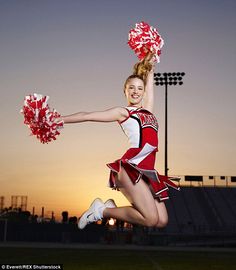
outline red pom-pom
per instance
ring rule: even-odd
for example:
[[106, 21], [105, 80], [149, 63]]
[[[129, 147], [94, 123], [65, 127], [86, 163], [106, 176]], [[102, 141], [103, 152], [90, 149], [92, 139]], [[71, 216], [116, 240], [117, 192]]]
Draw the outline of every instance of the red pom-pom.
[[53, 140], [56, 140], [56, 136], [60, 134], [59, 130], [63, 127], [63, 121], [57, 121], [55, 120], [61, 116], [55, 109], [51, 110], [47, 102], [48, 102], [49, 97], [38, 94], [34, 94], [25, 97], [24, 101], [24, 105], [21, 112], [24, 116], [24, 122], [30, 129], [32, 133], [31, 134], [36, 136], [42, 144], [47, 143]]
[[154, 61], [160, 62], [160, 59], [161, 49], [164, 44], [164, 41], [156, 29], [148, 24], [144, 22], [140, 22], [142, 23], [136, 23], [135, 28], [129, 31], [128, 44], [138, 57], [141, 61], [146, 55], [150, 51], [154, 53]]

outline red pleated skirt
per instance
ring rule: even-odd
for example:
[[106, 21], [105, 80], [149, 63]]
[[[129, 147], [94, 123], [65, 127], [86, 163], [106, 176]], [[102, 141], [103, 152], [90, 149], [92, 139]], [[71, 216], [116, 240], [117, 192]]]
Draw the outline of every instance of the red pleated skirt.
[[116, 185], [116, 181], [117, 175], [120, 171], [122, 165], [134, 185], [142, 178], [149, 186], [155, 199], [159, 199], [159, 201], [163, 201], [169, 199], [168, 191], [169, 187], [179, 190], [181, 188], [170, 180], [179, 181], [179, 178], [160, 175], [154, 167], [155, 163], [155, 157], [157, 150], [157, 148], [147, 144], [142, 148], [131, 148], [119, 159], [112, 163], [108, 163], [107, 165], [110, 169], [110, 175], [108, 185], [110, 187], [113, 189], [120, 190]]

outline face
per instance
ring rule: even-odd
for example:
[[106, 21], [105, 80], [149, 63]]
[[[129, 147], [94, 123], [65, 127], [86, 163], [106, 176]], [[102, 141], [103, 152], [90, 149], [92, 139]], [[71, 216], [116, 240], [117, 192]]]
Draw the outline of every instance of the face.
[[133, 79], [129, 79], [126, 85], [125, 92], [126, 97], [128, 102], [128, 105], [131, 106], [139, 107], [142, 105], [142, 101], [144, 94], [144, 83], [141, 79], [137, 78], [131, 78]]

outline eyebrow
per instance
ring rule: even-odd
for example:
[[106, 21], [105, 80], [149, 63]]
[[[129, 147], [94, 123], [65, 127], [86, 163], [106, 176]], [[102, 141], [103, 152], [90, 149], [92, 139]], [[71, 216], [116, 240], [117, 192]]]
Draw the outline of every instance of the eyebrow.
[[[131, 85], [131, 84], [128, 86], [134, 86], [136, 85]], [[142, 87], [142, 88], [144, 87], [140, 85], [140, 86], [137, 87]]]

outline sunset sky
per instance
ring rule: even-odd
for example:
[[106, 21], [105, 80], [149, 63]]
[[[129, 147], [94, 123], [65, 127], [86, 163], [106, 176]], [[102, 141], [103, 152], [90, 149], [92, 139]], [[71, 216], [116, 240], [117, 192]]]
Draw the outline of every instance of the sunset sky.
[[[24, 96], [35, 92], [50, 96], [49, 104], [63, 115], [84, 111], [102, 110], [116, 106], [125, 106], [126, 102], [123, 92], [123, 83], [132, 70], [137, 58], [127, 44], [128, 31], [138, 22], [145, 21], [157, 28], [165, 41], [160, 61], [155, 72], [169, 72], [182, 71], [186, 73], [183, 86], [169, 87], [168, 111], [169, 115], [169, 175], [236, 175], [236, 148], [235, 144], [236, 132], [236, 88], [236, 30], [236, 2], [232, 0], [178, 0], [148, 0], [142, 1], [86, 0], [17, 0], [0, 0], [0, 113], [1, 125], [0, 196], [5, 196], [6, 206], [10, 205], [10, 195], [28, 195], [28, 210], [35, 206], [37, 214], [44, 205], [46, 214], [53, 210], [58, 215], [64, 210], [68, 210], [70, 215], [79, 216], [96, 196], [105, 199], [113, 197], [120, 206], [127, 202], [119, 192], [110, 190], [107, 186], [109, 171], [105, 164], [117, 159], [125, 152], [128, 145], [127, 140], [117, 123], [87, 123], [67, 125], [55, 142], [44, 145], [31, 136], [29, 130], [23, 123], [23, 117], [19, 112], [23, 104]], [[156, 168], [160, 173], [164, 173], [164, 87], [155, 86], [155, 113], [159, 122], [159, 152], [157, 157]]]

